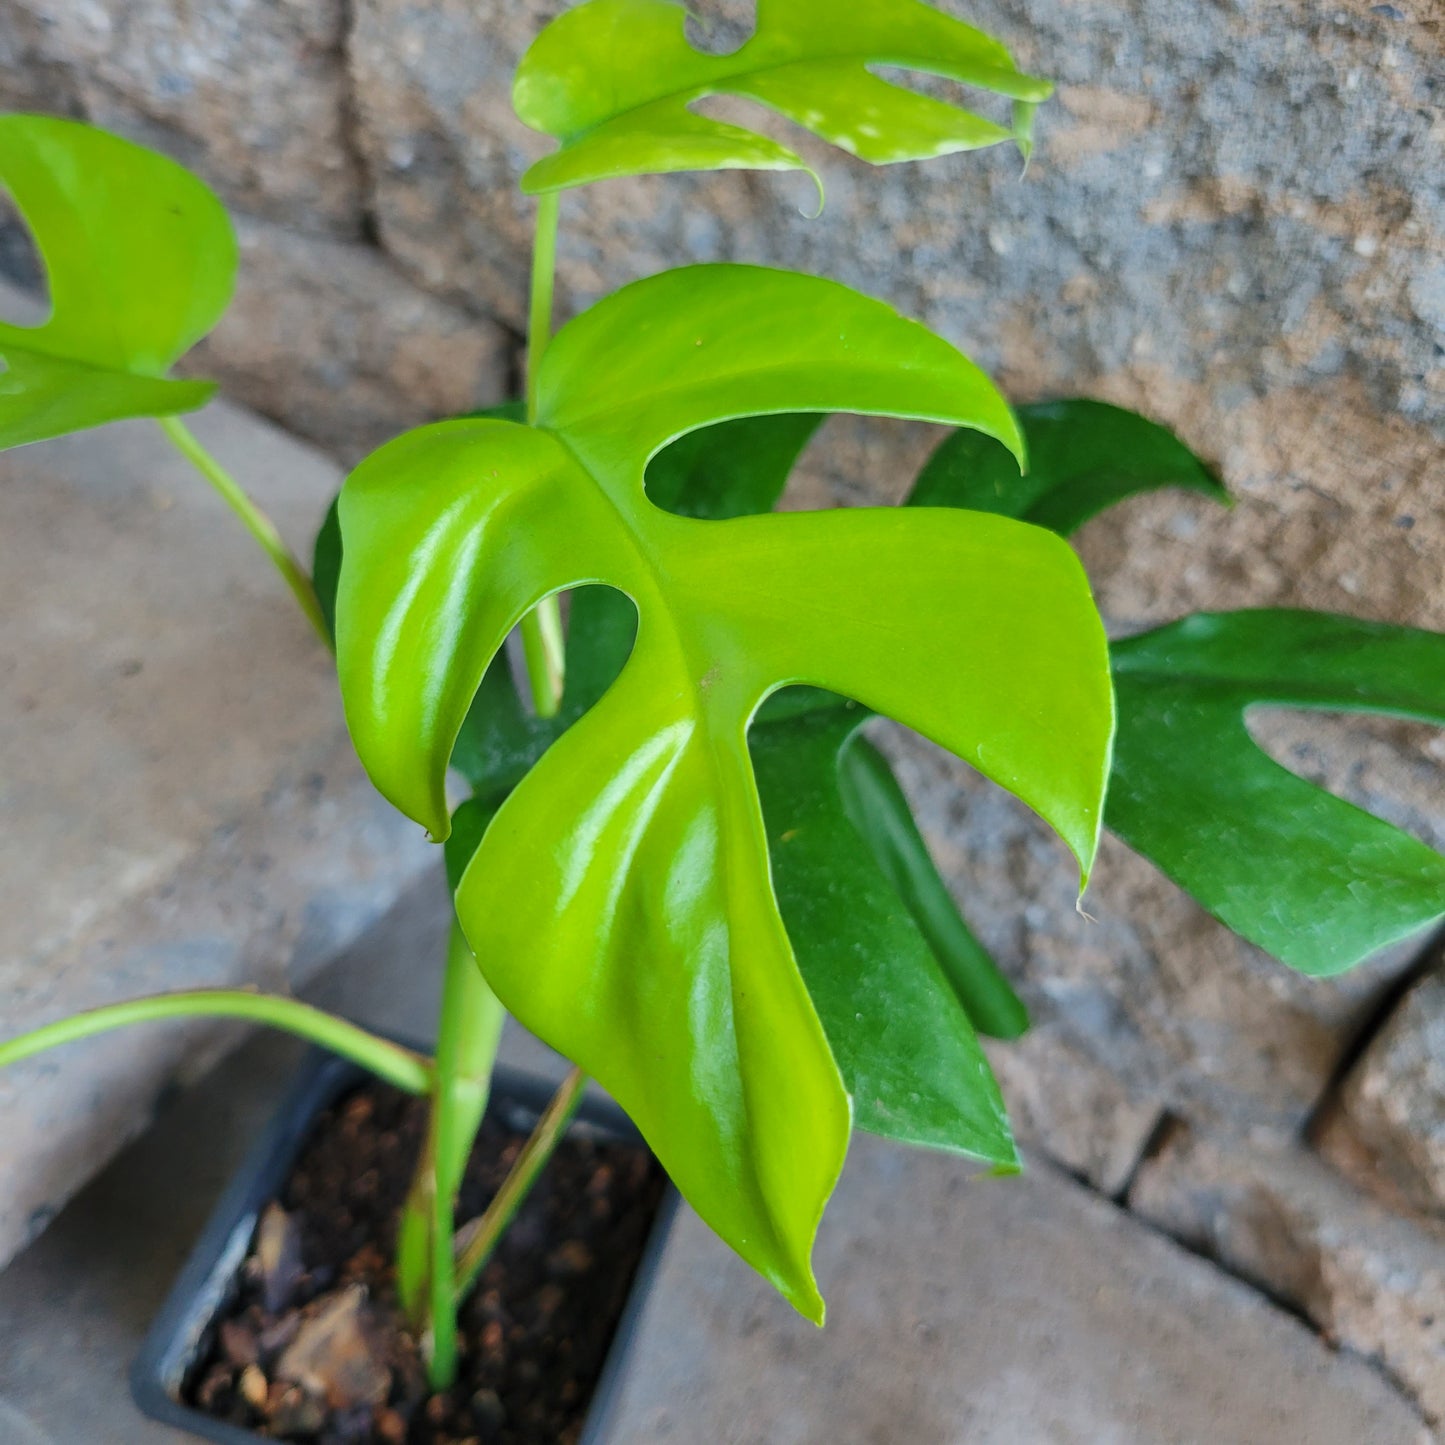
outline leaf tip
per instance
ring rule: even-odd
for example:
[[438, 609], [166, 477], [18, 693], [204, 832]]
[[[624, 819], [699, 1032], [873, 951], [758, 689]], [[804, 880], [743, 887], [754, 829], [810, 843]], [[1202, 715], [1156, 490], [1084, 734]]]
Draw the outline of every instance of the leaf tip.
[[825, 207], [826, 195], [824, 183], [820, 174], [816, 169], [802, 162], [802, 168], [814, 184], [816, 195], [816, 206], [810, 211], [800, 207], [800, 212], [806, 219], [815, 220], [821, 216]]
[[1023, 164], [1020, 176], [1020, 181], [1027, 175], [1034, 148], [1033, 133], [1034, 117], [1041, 102], [1035, 101], [1015, 100], [1013, 107], [1013, 135], [1015, 144], [1022, 158]]
[[820, 1329], [824, 1328], [826, 1321], [826, 1304], [809, 1269], [805, 1282], [801, 1285], [795, 1284], [785, 1290], [785, 1296], [799, 1314]]

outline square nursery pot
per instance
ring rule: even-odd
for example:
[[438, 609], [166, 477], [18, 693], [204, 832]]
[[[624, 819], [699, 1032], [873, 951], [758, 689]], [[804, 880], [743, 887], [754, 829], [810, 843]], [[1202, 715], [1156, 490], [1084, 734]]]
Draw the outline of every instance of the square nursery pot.
[[[292, 1087], [273, 1120], [222, 1197], [141, 1347], [130, 1374], [133, 1400], [148, 1417], [220, 1445], [253, 1445], [264, 1436], [214, 1417], [182, 1401], [183, 1382], [205, 1352], [215, 1324], [234, 1295], [241, 1267], [248, 1255], [261, 1211], [283, 1188], [321, 1113], [371, 1077], [349, 1062], [319, 1048], [307, 1055]], [[586, 1414], [579, 1445], [602, 1445], [626, 1369], [640, 1314], [654, 1284], [660, 1257], [680, 1200], [675, 1188], [667, 1181]], [[503, 1068], [496, 1071], [488, 1113], [516, 1131], [529, 1131], [554, 1092], [555, 1083]], [[567, 1133], [640, 1145], [642, 1138], [625, 1114], [612, 1102], [586, 1096]]]

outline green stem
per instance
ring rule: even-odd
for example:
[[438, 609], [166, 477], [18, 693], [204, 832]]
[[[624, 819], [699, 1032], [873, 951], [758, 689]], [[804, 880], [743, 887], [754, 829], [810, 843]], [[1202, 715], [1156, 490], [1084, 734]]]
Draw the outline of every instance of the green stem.
[[426, 1338], [430, 1381], [434, 1391], [446, 1390], [455, 1381], [457, 1359], [457, 1303], [453, 1270], [454, 1210], [464, 1171], [488, 1102], [494, 1065], [505, 1013], [485, 981], [459, 926], [454, 922], [449, 940], [435, 1064], [435, 1083], [427, 1140], [401, 1219], [398, 1244], [397, 1275], [400, 1303]]
[[[527, 343], [527, 424], [536, 424], [538, 412], [538, 381], [542, 359], [552, 334], [557, 239], [560, 214], [560, 193], [554, 192], [539, 196], [533, 257], [532, 284]], [[536, 713], [541, 718], [555, 717], [560, 708], [565, 679], [565, 645], [558, 598], [548, 596], [523, 620], [520, 629], [529, 684]]]
[[433, 1090], [433, 1065], [421, 1056], [346, 1021], [291, 998], [233, 990], [200, 990], [159, 995], [120, 1003], [80, 1013], [0, 1043], [0, 1068], [21, 1061], [46, 1050], [132, 1024], [187, 1017], [233, 1018], [268, 1025], [312, 1041], [365, 1068], [383, 1080], [408, 1093], [424, 1096]]
[[539, 718], [553, 718], [559, 713], [565, 682], [565, 643], [558, 600], [555, 595], [542, 600], [535, 609], [524, 617], [520, 625], [525, 665], [534, 709]]
[[289, 588], [308, 620], [330, 650], [333, 644], [309, 575], [286, 545], [272, 521], [235, 480], [203, 446], [185, 424], [177, 417], [158, 418], [158, 425], [184, 456], [202, 473], [263, 549]]
[[518, 1158], [487, 1209], [473, 1228], [468, 1231], [468, 1239], [456, 1262], [456, 1298], [463, 1299], [470, 1292], [495, 1249], [499, 1240], [563, 1137], [580, 1102], [588, 1080], [580, 1068], [574, 1068], [553, 1096]]
[[557, 241], [560, 216], [560, 192], [551, 192], [539, 196], [533, 256], [530, 307], [527, 342], [527, 415], [529, 425], [535, 425], [538, 413], [538, 381], [543, 357], [552, 334]]

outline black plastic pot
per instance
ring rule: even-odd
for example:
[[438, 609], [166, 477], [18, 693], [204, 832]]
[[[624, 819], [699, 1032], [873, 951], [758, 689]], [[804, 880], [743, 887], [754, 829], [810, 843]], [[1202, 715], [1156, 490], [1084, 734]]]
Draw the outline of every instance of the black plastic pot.
[[[142, 1345], [131, 1371], [132, 1398], [148, 1417], [220, 1445], [253, 1445], [264, 1437], [212, 1417], [181, 1402], [182, 1382], [205, 1344], [209, 1330], [235, 1286], [237, 1274], [248, 1253], [261, 1209], [280, 1192], [319, 1114], [369, 1077], [355, 1065], [317, 1048], [308, 1054], [278, 1113], [223, 1196]], [[641, 1309], [650, 1292], [680, 1196], [667, 1185], [589, 1408], [580, 1445], [602, 1445], [621, 1385]], [[553, 1083], [501, 1068], [495, 1076], [489, 1109], [520, 1132], [530, 1129], [552, 1095]], [[641, 1137], [622, 1111], [609, 1102], [586, 1098], [568, 1132], [639, 1143]]]

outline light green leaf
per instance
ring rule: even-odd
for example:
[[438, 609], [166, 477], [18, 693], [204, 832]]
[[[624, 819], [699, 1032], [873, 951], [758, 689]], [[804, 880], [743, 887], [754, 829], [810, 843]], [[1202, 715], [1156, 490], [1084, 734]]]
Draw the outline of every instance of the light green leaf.
[[[954, 418], [953, 424], [978, 429], [1020, 455], [1024, 444], [1009, 406], [980, 369], [924, 326], [835, 282], [768, 268], [736, 265], [701, 265], [672, 270], [624, 288], [570, 323], [549, 350], [540, 380], [541, 424], [562, 436], [593, 472], [628, 475], [618, 486], [629, 507], [641, 500], [637, 456], [650, 457], [675, 438], [720, 419], [834, 410], [830, 400], [846, 385], [852, 410], [927, 420]], [[672, 370], [662, 377], [655, 371], [661, 357]]]
[[1018, 407], [1017, 415], [1027, 446], [1029, 468], [1026, 476], [1009, 450], [988, 437], [959, 430], [943, 442], [921, 472], [907, 504], [917, 506], [953, 506], [997, 513], [1029, 521], [1067, 536], [1107, 508], [1133, 495], [1173, 487], [1200, 492], [1228, 505], [1230, 497], [1211, 471], [1166, 428], [1130, 411], [1092, 400], [1071, 399]]
[[713, 56], [694, 49], [685, 36], [685, 6], [666, 0], [592, 0], [560, 15], [542, 32], [522, 60], [514, 84], [514, 107], [524, 123], [561, 141], [560, 150], [532, 166], [521, 182], [527, 193], [554, 191], [627, 175], [715, 169], [810, 170], [794, 151], [752, 130], [696, 114], [691, 107], [710, 95], [731, 95], [759, 102], [832, 144], [874, 164], [926, 159], [1015, 139], [1028, 146], [1028, 123], [1021, 113], [1012, 128], [881, 79], [871, 67], [891, 66], [950, 79], [1032, 104], [1048, 98], [1050, 83], [1020, 73], [999, 41], [916, 0], [860, 0], [841, 6], [830, 0], [759, 0], [757, 33], [733, 55]]
[[424, 428], [385, 447], [348, 478], [339, 508], [346, 553], [338, 601], [338, 664], [353, 740], [380, 790], [440, 838], [448, 829], [443, 777], [469, 705], [508, 630], [546, 594], [594, 582], [624, 591], [641, 616], [634, 650], [616, 683], [541, 759], [502, 806], [458, 888], [457, 910], [489, 981], [510, 1012], [602, 1082], [632, 1114], [695, 1209], [810, 1318], [822, 1311], [809, 1263], [812, 1238], [846, 1151], [851, 1111], [830, 1050], [791, 953], [769, 877], [766, 835], [747, 747], [747, 725], [768, 693], [793, 682], [838, 691], [920, 730], [1023, 798], [1053, 824], [1087, 869], [1096, 841], [1113, 718], [1102, 629], [1074, 554], [1052, 534], [1005, 519], [961, 512], [884, 509], [699, 521], [663, 513], [644, 494], [645, 467], [662, 445], [691, 430], [745, 415], [842, 410], [978, 425], [1017, 444], [1009, 410], [979, 371], [947, 344], [884, 306], [828, 281], [724, 265], [667, 273], [623, 290], [566, 327], [550, 345], [539, 376], [539, 427], [470, 420]]
[[231, 296], [236, 265], [236, 243], [224, 210], [205, 185], [162, 155], [78, 122], [33, 115], [0, 115], [0, 185], [7, 189], [31, 228], [47, 271], [52, 308], [48, 321], [31, 328], [0, 322], [0, 447], [9, 447], [126, 417], [171, 415], [200, 407], [215, 390], [210, 382], [165, 380], [167, 369], [216, 323]]
[[1008, 1169], [1019, 1162], [996, 1082], [958, 993], [845, 808], [839, 770], [853, 749], [872, 747], [854, 734], [870, 714], [855, 706], [841, 705], [752, 729], [750, 744], [767, 823], [774, 885], [800, 969], [854, 1103], [858, 1126], [888, 1137], [962, 1152]]
[[1386, 714], [1445, 724], [1445, 635], [1290, 609], [1197, 615], [1113, 646], [1120, 726], [1107, 814], [1111, 830], [1153, 862], [1228, 927], [1288, 964], [1311, 975], [1335, 975], [1445, 915], [1445, 858], [1403, 832], [1290, 773], [1257, 747], [1244, 724], [1246, 710], [1261, 705]]

